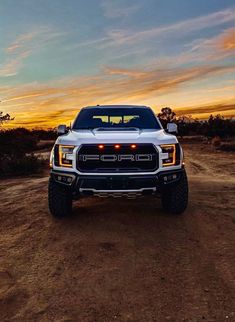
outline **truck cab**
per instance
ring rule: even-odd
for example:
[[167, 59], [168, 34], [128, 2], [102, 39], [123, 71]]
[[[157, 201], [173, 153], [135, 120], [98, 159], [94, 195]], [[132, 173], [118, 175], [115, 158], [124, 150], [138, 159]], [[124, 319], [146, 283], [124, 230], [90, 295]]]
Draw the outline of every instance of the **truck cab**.
[[163, 207], [165, 211], [176, 214], [182, 213], [186, 209], [188, 201], [188, 185], [186, 172], [184, 166], [182, 149], [175, 135], [168, 132], [176, 131], [176, 124], [168, 124], [168, 131], [164, 130], [160, 122], [151, 109], [145, 106], [121, 105], [103, 105], [82, 108], [69, 129], [64, 124], [58, 127], [58, 137], [52, 150], [50, 161], [51, 169], [48, 192], [49, 208], [54, 217], [63, 217], [72, 212], [72, 201], [87, 196], [130, 198], [147, 195], [157, 195], [161, 197]]

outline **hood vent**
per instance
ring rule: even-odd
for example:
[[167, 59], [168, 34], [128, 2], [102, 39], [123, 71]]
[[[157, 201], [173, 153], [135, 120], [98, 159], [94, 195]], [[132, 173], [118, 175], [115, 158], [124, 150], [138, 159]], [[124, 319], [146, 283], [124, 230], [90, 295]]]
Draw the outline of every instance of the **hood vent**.
[[133, 127], [99, 127], [101, 128], [96, 128], [92, 131], [97, 132], [105, 132], [110, 131], [108, 132], [113, 131], [130, 131], [139, 132], [140, 130], [139, 128]]

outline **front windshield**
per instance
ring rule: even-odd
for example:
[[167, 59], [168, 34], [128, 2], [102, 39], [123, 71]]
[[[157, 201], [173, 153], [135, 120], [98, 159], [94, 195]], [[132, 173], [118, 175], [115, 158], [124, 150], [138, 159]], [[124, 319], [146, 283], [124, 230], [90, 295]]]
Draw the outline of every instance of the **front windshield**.
[[151, 110], [146, 108], [104, 108], [99, 107], [95, 108], [89, 108], [81, 110], [76, 119], [73, 126], [73, 129], [78, 130], [83, 129], [106, 128], [113, 129], [122, 128], [126, 129], [130, 128], [147, 129], [159, 129], [161, 128], [156, 118]]

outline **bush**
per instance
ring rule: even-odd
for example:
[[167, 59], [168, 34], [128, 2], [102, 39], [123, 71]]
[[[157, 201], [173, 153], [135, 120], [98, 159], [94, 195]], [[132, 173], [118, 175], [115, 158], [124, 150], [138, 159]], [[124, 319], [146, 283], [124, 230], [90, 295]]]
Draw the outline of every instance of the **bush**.
[[[50, 138], [54, 136], [56, 132], [50, 131], [36, 130], [31, 131], [23, 128], [18, 128], [16, 129], [8, 130], [4, 130], [0, 131], [0, 177], [34, 174], [39, 172], [43, 169], [45, 165], [45, 161], [40, 159], [32, 153], [41, 148], [38, 144], [41, 138]], [[52, 142], [47, 142], [48, 144], [52, 145]]]
[[24, 155], [17, 158], [15, 156], [11, 155], [5, 155], [5, 157], [0, 159], [0, 177], [12, 176], [19, 175], [25, 175], [38, 173], [43, 169], [45, 165], [45, 161], [39, 159], [35, 156], [32, 154], [28, 155]]
[[220, 150], [228, 152], [235, 152], [235, 143], [224, 143], [226, 144], [222, 144], [221, 143]]
[[203, 135], [209, 138], [212, 138], [218, 136], [221, 138], [233, 137], [235, 134], [235, 120], [233, 119], [225, 119], [223, 116], [219, 115], [213, 116], [211, 115], [208, 120], [204, 121], [200, 121], [196, 119], [181, 117], [176, 120], [176, 122], [178, 125], [179, 134], [180, 136], [191, 135]]
[[215, 147], [219, 147], [221, 144], [221, 138], [219, 136], [215, 136], [211, 141], [211, 144]]
[[11, 155], [19, 158], [20, 157], [25, 155], [25, 153], [29, 153], [37, 149], [37, 137], [30, 131], [26, 129], [22, 128], [18, 128], [18, 129], [9, 130], [0, 132], [0, 147], [1, 145], [0, 154], [0, 158], [4, 156], [5, 155]]

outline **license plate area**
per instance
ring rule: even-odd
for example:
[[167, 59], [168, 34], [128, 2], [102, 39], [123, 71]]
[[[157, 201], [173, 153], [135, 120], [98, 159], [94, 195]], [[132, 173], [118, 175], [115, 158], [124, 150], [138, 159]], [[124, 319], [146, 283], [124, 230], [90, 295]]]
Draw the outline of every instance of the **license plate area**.
[[95, 177], [89, 178], [89, 176], [85, 177], [80, 177], [79, 182], [79, 188], [85, 189], [104, 190], [136, 190], [146, 188], [155, 188], [157, 185], [157, 180], [156, 178], [152, 176], [150, 177], [146, 176], [140, 177], [116, 176], [100, 177]]

